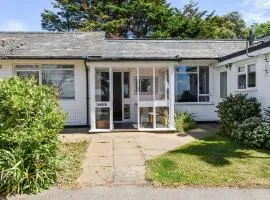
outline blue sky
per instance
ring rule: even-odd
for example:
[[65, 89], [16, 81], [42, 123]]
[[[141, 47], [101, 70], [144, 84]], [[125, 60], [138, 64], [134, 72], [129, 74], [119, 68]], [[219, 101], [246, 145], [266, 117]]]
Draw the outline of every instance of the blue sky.
[[[51, 9], [50, 0], [0, 0], [1, 4], [0, 21], [0, 30], [5, 31], [40, 31], [41, 29], [40, 23], [41, 19], [40, 14], [42, 10], [46, 8]], [[270, 21], [270, 0], [197, 0], [201, 9], [210, 11], [215, 10], [217, 14], [222, 15], [234, 10], [238, 10], [249, 25], [256, 22], [261, 23], [261, 22]], [[174, 7], [182, 8], [183, 4], [190, 0], [168, 0]]]

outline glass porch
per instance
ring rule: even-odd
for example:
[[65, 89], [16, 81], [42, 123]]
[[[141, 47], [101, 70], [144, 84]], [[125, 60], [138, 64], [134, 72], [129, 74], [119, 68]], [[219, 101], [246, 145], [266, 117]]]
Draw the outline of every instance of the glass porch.
[[170, 67], [135, 67], [131, 68], [123, 67], [100, 67], [90, 68], [90, 89], [91, 97], [90, 102], [91, 108], [90, 110], [91, 128], [90, 132], [109, 132], [115, 129], [136, 129], [140, 131], [157, 131], [174, 130], [174, 66]]

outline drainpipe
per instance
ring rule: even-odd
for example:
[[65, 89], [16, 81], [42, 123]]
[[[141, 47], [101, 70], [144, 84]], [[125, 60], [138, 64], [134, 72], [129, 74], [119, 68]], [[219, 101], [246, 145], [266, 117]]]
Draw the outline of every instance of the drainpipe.
[[86, 58], [85, 56], [84, 61], [86, 76], [86, 114], [87, 112], [86, 116], [87, 122], [87, 126], [90, 127], [89, 120], [89, 71], [88, 67], [86, 63], [87, 59], [87, 56]]

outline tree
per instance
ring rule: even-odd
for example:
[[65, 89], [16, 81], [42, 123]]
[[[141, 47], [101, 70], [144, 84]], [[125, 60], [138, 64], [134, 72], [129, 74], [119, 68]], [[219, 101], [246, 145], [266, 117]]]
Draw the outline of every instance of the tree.
[[41, 20], [41, 25], [43, 30], [54, 31], [72, 31], [77, 29], [78, 28], [81, 21], [82, 20], [87, 18], [86, 12], [89, 6], [88, 1], [89, 0], [55, 0], [55, 2], [52, 2], [53, 7], [58, 11], [54, 12], [46, 9], [41, 13], [42, 22]]
[[270, 35], [270, 21], [264, 23], [258, 24], [257, 23], [252, 25], [252, 27], [254, 30], [257, 37], [260, 37]]
[[172, 10], [166, 2], [165, 0], [103, 0], [99, 1], [83, 0], [56, 0], [52, 4], [58, 11], [56, 12], [45, 10], [41, 13], [42, 21], [41, 25], [44, 30], [55, 31], [71, 31], [76, 30], [89, 31], [104, 30], [107, 34], [111, 33], [119, 36], [120, 37], [132, 37], [136, 38], [145, 37], [149, 37], [162, 29], [168, 21], [169, 17], [173, 14]]
[[246, 24], [239, 13], [235, 11], [223, 16], [216, 16], [214, 11], [210, 12], [205, 10], [201, 11], [198, 5], [195, 1], [191, 1], [184, 6], [183, 10], [172, 7], [164, 0], [94, 0], [54, 0], [53, 5], [57, 12], [46, 10], [41, 14], [42, 20], [42, 28], [51, 31], [72, 31], [76, 30], [85, 31], [105, 31], [108, 37], [112, 35], [127, 38], [223, 38], [227, 39], [232, 38], [245, 38], [247, 34]]

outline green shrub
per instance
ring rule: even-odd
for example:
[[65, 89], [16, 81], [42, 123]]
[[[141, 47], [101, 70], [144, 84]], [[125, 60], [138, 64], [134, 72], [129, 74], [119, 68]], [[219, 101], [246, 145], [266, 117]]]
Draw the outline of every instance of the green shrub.
[[177, 131], [177, 132], [182, 133], [195, 127], [195, 122], [192, 116], [193, 115], [186, 112], [179, 112], [181, 113], [176, 113], [175, 116], [175, 127]]
[[54, 90], [46, 86], [39, 86], [34, 79], [28, 80], [24, 80], [17, 77], [14, 77], [7, 80], [0, 81], [0, 171], [0, 193], [6, 195], [14, 193], [35, 193], [47, 188], [55, 181], [58, 145], [59, 145], [58, 134], [63, 128], [66, 116], [60, 109], [54, 94]]
[[268, 107], [264, 109], [264, 120], [268, 123], [270, 123], [270, 107]]
[[242, 144], [247, 147], [256, 148], [269, 148], [270, 140], [270, 127], [265, 123], [263, 123], [261, 119], [257, 117], [252, 117], [247, 119], [243, 122], [244, 123], [238, 125], [232, 132], [232, 136], [237, 142]]
[[238, 124], [242, 123], [245, 120], [251, 117], [257, 117], [261, 118], [261, 103], [257, 102], [256, 98], [248, 98], [247, 95], [241, 94], [237, 94], [235, 95], [231, 95], [226, 98], [221, 102], [218, 104], [217, 109], [217, 113], [220, 121], [219, 126], [219, 133], [222, 133], [230, 136], [232, 132], [232, 130], [236, 128]]

